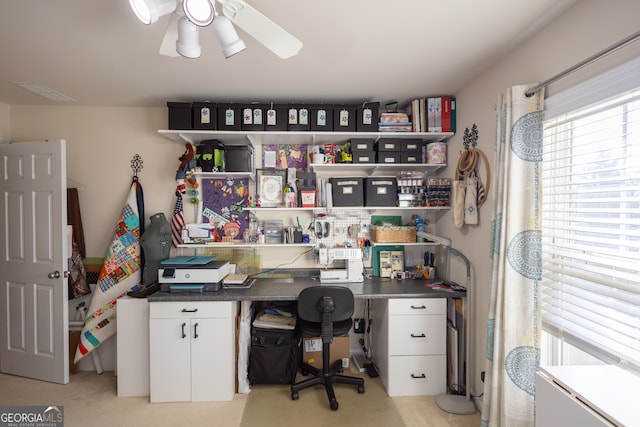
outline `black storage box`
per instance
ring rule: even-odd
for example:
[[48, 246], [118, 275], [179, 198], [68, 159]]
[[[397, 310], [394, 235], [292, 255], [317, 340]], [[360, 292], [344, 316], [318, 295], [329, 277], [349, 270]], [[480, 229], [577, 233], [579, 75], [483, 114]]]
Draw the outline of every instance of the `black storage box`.
[[265, 126], [265, 131], [287, 131], [288, 115], [288, 106], [281, 104], [269, 104], [266, 111]]
[[423, 163], [423, 152], [421, 151], [401, 151], [400, 154], [400, 162], [403, 163]]
[[192, 129], [192, 108], [191, 103], [177, 102], [167, 102], [168, 112], [168, 128], [174, 130], [187, 130]]
[[334, 104], [334, 111], [333, 130], [336, 132], [356, 132], [357, 112], [356, 113], [357, 108], [356, 105]]
[[241, 129], [242, 113], [240, 104], [230, 103], [217, 103], [217, 114], [218, 122], [217, 124], [218, 130], [225, 131], [240, 131]]
[[225, 172], [249, 172], [252, 170], [253, 160], [253, 151], [251, 146], [233, 146], [227, 145], [225, 148]]
[[379, 151], [377, 154], [377, 164], [396, 164], [401, 163], [401, 152], [397, 151]]
[[248, 377], [250, 384], [290, 384], [294, 382], [301, 358], [301, 341], [299, 329], [288, 330], [284, 329], [272, 329], [252, 327], [251, 332], [251, 345], [249, 358]]
[[365, 178], [365, 206], [396, 206], [397, 196], [397, 181], [395, 177], [389, 177], [371, 178]]
[[308, 106], [301, 104], [292, 104], [288, 106], [287, 121], [287, 130], [292, 131], [306, 131], [310, 130], [310, 110]]
[[350, 178], [331, 178], [332, 193], [333, 207], [364, 206], [364, 200], [363, 177], [352, 177]]
[[357, 113], [356, 132], [378, 132], [379, 110], [380, 102], [367, 102], [357, 106]]
[[317, 104], [309, 106], [310, 122], [310, 131], [333, 131], [333, 104]]
[[375, 146], [376, 152], [389, 151], [401, 151], [401, 144], [402, 140], [394, 138], [382, 138], [376, 142]]
[[374, 138], [352, 138], [348, 141], [350, 142], [350, 147], [352, 152], [369, 152], [374, 150]]
[[352, 161], [354, 164], [359, 163], [375, 163], [376, 161], [376, 153], [373, 151], [352, 151]]
[[413, 152], [418, 151], [422, 151], [424, 145], [422, 140], [420, 139], [404, 139], [400, 140], [400, 151], [409, 151]]
[[213, 130], [217, 130], [217, 123], [216, 104], [207, 102], [195, 102], [192, 104], [193, 124], [193, 129]]
[[265, 104], [253, 103], [251, 104], [242, 104], [242, 118], [241, 129], [244, 131], [265, 131], [266, 115], [269, 107]]

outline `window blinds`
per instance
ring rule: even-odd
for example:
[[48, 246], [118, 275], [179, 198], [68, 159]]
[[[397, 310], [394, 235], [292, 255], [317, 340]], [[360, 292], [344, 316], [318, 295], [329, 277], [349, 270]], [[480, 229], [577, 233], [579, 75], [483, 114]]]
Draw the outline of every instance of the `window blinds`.
[[[542, 234], [543, 274], [541, 302], [543, 325], [547, 331], [598, 357], [626, 364], [640, 371], [640, 88], [619, 93], [615, 97], [579, 108], [572, 104], [572, 110], [545, 119], [542, 171]], [[585, 95], [580, 91], [575, 95], [580, 98]], [[565, 100], [570, 99], [570, 94], [564, 93]]]

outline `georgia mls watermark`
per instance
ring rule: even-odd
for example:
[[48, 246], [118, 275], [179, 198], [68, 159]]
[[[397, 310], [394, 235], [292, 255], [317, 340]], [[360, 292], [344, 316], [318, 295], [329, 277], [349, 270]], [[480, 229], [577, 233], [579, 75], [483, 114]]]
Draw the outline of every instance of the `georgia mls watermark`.
[[0, 406], [0, 427], [64, 427], [64, 406]]

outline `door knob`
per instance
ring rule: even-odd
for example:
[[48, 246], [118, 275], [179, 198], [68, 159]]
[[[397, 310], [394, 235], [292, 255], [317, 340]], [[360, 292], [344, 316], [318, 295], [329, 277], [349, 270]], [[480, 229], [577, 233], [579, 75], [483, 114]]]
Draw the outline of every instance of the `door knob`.
[[59, 271], [55, 271], [53, 272], [48, 274], [48, 278], [53, 279], [57, 279], [61, 277], [60, 273]]

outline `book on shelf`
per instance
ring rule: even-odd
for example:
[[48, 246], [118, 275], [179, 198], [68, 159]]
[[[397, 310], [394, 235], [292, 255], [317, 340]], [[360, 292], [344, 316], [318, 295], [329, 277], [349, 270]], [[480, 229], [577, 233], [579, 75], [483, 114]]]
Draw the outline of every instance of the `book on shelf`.
[[435, 132], [435, 98], [430, 96], [427, 100], [427, 131], [430, 132]]
[[296, 317], [292, 315], [267, 313], [261, 311], [253, 322], [253, 326], [268, 329], [279, 329], [292, 330], [295, 328], [297, 321]]
[[434, 132], [442, 132], [442, 97], [434, 97]]

